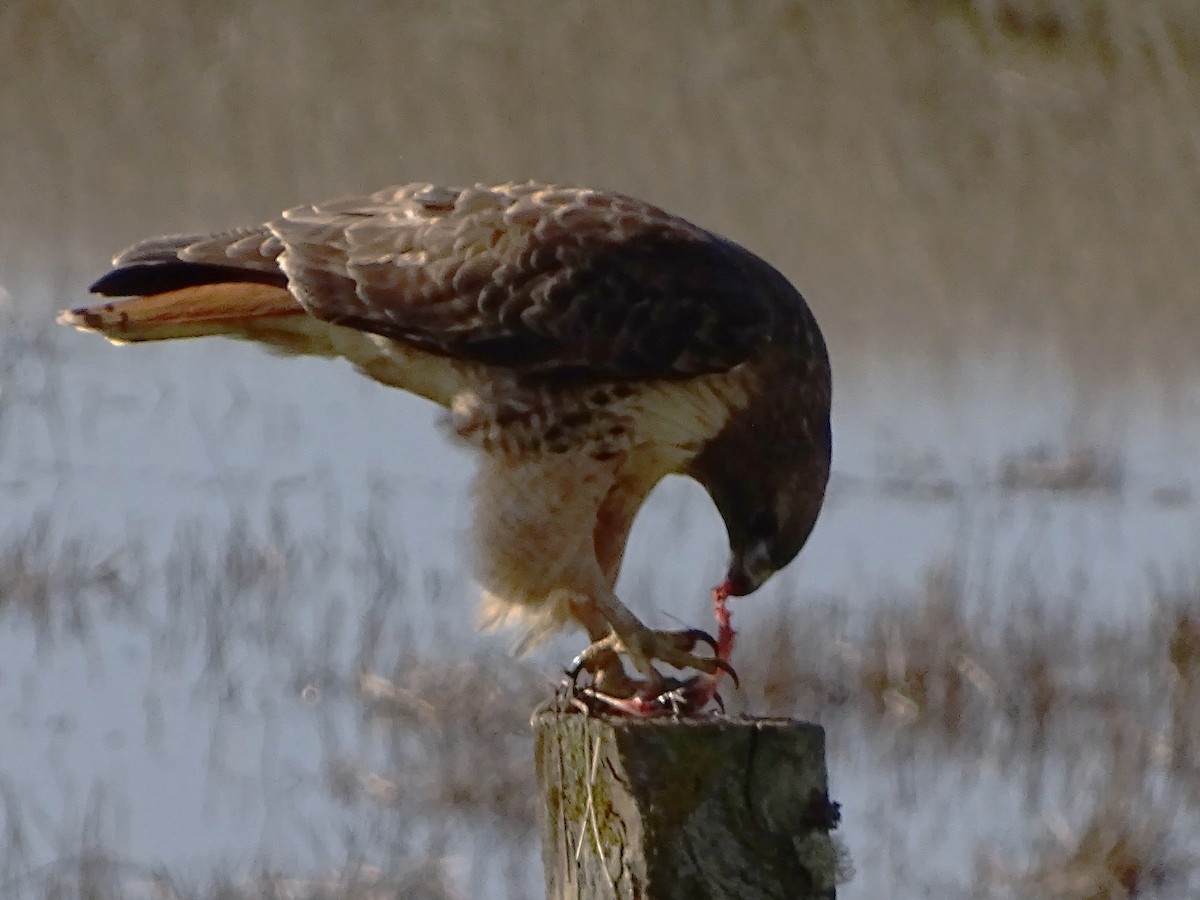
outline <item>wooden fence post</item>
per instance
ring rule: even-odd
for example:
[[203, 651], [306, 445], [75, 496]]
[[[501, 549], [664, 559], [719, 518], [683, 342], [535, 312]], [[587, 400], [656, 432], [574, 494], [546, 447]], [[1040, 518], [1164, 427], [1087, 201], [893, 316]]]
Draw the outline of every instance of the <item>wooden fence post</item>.
[[828, 800], [823, 729], [814, 724], [778, 719], [637, 720], [586, 716], [576, 711], [541, 710], [534, 717], [537, 774], [541, 791], [542, 836], [548, 900], [701, 900], [718, 897], [733, 900], [834, 898], [838, 859], [829, 831], [837, 824], [837, 807]]

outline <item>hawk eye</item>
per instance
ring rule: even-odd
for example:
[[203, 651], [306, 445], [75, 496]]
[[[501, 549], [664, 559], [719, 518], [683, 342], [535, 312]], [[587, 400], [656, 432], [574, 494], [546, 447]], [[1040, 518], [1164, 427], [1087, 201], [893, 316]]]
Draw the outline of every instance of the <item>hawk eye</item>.
[[772, 509], [764, 508], [755, 513], [748, 524], [747, 532], [752, 539], [765, 541], [773, 537], [778, 529], [776, 518]]

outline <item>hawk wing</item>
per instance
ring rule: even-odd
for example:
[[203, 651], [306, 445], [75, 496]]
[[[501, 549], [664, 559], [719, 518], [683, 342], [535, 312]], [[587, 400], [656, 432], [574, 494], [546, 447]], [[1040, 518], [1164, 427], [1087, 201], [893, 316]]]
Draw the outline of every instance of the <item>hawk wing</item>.
[[651, 205], [615, 193], [530, 183], [458, 189], [419, 184], [383, 190], [369, 196], [292, 209], [264, 226], [201, 237], [162, 238], [136, 246], [114, 260], [114, 269], [92, 287], [99, 294], [143, 294], [224, 279], [286, 285], [308, 312], [319, 319], [406, 342], [438, 354], [509, 368], [530, 377], [599, 379], [684, 376], [726, 370], [760, 351], [771, 339], [775, 308], [782, 276], [748, 251]]

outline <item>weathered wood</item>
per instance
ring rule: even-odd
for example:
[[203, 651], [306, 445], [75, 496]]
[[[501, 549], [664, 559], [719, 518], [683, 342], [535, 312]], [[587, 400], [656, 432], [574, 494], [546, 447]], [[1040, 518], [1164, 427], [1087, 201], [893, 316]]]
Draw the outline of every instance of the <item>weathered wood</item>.
[[542, 795], [542, 835], [548, 900], [676, 900], [786, 898], [834, 898], [838, 861], [829, 831], [836, 825], [837, 809], [828, 799], [823, 729], [814, 724], [778, 719], [633, 720], [589, 717], [574, 711], [546, 710], [534, 715], [537, 772]]

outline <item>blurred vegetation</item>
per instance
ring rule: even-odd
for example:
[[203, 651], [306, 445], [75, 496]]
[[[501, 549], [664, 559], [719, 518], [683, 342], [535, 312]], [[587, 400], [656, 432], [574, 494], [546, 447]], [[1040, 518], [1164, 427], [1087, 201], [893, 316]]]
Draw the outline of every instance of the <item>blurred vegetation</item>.
[[[1081, 597], [1030, 595], [1001, 615], [990, 615], [956, 562], [932, 566], [924, 583], [912, 591], [884, 590], [868, 609], [854, 608], [847, 597], [806, 598], [802, 615], [786, 597], [743, 621], [738, 664], [744, 691], [727, 690], [730, 708], [817, 719], [827, 728], [833, 792], [871, 748], [878, 782], [892, 832], [930, 813], [929, 798], [904, 788], [916, 757], [962, 783], [958, 792], [965, 809], [931, 813], [951, 823], [966, 814], [972, 784], [997, 773], [1017, 785], [1027, 818], [1020, 853], [984, 844], [976, 849], [973, 885], [940, 885], [937, 897], [1052, 898], [1190, 897], [1200, 880], [1200, 849], [1193, 839], [1200, 816], [1200, 580], [1145, 582], [1148, 617], [1116, 625], [1093, 622]], [[278, 612], [279, 599], [313, 583], [302, 561], [308, 541], [277, 521], [260, 533], [241, 523], [199, 542], [196, 529], [182, 527], [167, 565], [170, 615], [156, 616], [158, 581], [146, 574], [110, 587], [122, 615], [142, 624], [147, 641], [173, 660], [197, 645], [208, 660], [198, 690], [219, 711], [213, 741], [219, 744], [220, 716], [254, 704], [247, 652], [276, 659], [323, 734], [325, 764], [308, 786], [354, 814], [358, 833], [348, 835], [347, 862], [319, 878], [301, 877], [249, 860], [190, 882], [172, 868], [135, 866], [115, 843], [104, 793], [94, 794], [81, 822], [60, 825], [63, 856], [51, 866], [33, 867], [23, 851], [38, 819], [22, 809], [19, 794], [1, 784], [0, 896], [58, 897], [333, 898], [466, 897], [462, 864], [450, 865], [470, 832], [507, 865], [507, 882], [491, 885], [489, 896], [532, 897], [528, 874], [537, 830], [528, 713], [551, 692], [545, 672], [497, 653], [466, 660], [432, 650], [407, 627], [399, 577], [389, 559], [368, 551], [359, 561], [354, 587], [370, 608], [320, 595], [305, 600], [330, 609], [317, 633]], [[54, 555], [0, 556], [0, 583], [46, 583], [60, 576]], [[894, 860], [858, 859], [859, 876], [886, 885]], [[50, 638], [86, 639], [69, 616], [48, 624]], [[362, 666], [357, 674], [337, 662], [332, 649], [345, 641]], [[13, 598], [37, 616], [45, 598], [31, 592]], [[381, 522], [366, 520], [368, 543], [390, 540]], [[924, 874], [918, 869], [909, 894], [898, 887], [891, 896], [921, 896]], [[336, 727], [348, 709], [359, 723], [351, 734]], [[337, 858], [338, 850], [318, 845], [320, 858]], [[0, 623], [22, 610], [0, 607]], [[843, 828], [866, 828], [852, 818]]]
[[657, 201], [751, 246], [786, 270], [813, 300], [836, 346], [903, 340], [951, 354], [966, 330], [983, 339], [1046, 332], [1105, 376], [1140, 356], [1179, 360], [1200, 334], [1196, 245], [1200, 242], [1200, 9], [1188, 0], [893, 0], [872, 4], [782, 2], [670, 4], [354, 2], [229, 3], [11, 0], [0, 11], [0, 224], [0, 279], [30, 313], [76, 297], [114, 249], [149, 232], [200, 229], [260, 219], [301, 201], [408, 180], [466, 182], [535, 177], [615, 187]]
[[[53, 352], [11, 325], [75, 302], [115, 249], [150, 234], [258, 221], [292, 204], [403, 181], [488, 182], [534, 177], [608, 186], [646, 197], [742, 242], [782, 267], [814, 303], [839, 366], [886, 348], [951, 360], [1039, 337], [1104, 387], [1149, 364], [1157, 375], [1194, 372], [1200, 321], [1200, 5], [1191, 0], [890, 0], [875, 3], [712, 0], [687, 4], [556, 2], [259, 2], [7, 0], [0, 9], [0, 331], [0, 419], [0, 437], [11, 427], [6, 405], [27, 399], [58, 416], [53, 378], [26, 399], [10, 388], [14, 369]], [[317, 789], [360, 817], [345, 863], [323, 879], [297, 880], [267, 864], [186, 880], [178, 873], [130, 867], [107, 836], [99, 803], [82, 824], [52, 822], [64, 853], [54, 866], [35, 868], [25, 850], [42, 815], [0, 782], [0, 896], [129, 896], [130, 886], [157, 897], [445, 897], [469, 895], [452, 871], [468, 831], [509, 869], [499, 893], [527, 893], [533, 826], [525, 716], [548, 689], [544, 674], [499, 656], [449, 661], [417, 644], [404, 624], [399, 544], [367, 521], [350, 598], [328, 596], [334, 550], [265, 512], [265, 530], [235, 520], [224, 535], [184, 523], [166, 559], [146, 560], [139, 545], [96, 541], [53, 514], [0, 526], [0, 623], [41, 641], [90, 641], [106, 616], [142, 626], [158, 658], [176, 660], [190, 647], [206, 661], [197, 694], [220, 714], [250, 693], [246, 660], [271, 659], [294, 694], [313, 704], [330, 744]], [[915, 755], [971, 780], [997, 771], [1023, 782], [1031, 825], [1017, 856], [1006, 847], [978, 847], [974, 885], [941, 886], [940, 896], [1101, 898], [1195, 896], [1200, 812], [1200, 591], [1192, 577], [1137, 586], [1152, 613], [1134, 623], [1098, 624], [1076, 597], [1031, 596], [990, 619], [954, 564], [942, 564], [917, 591], [882, 591], [862, 608], [858, 583], [826, 601], [777, 608], [746, 624], [739, 667], [748, 694], [728, 698], [731, 708], [819, 717], [830, 728], [833, 781], [869, 750], [882, 753], [880, 785], [906, 782]], [[1046, 503], [1084, 496], [1125, 503], [1137, 461], [1090, 443], [1059, 454], [1039, 445], [985, 473], [989, 488]], [[894, 478], [883, 491], [962, 503], [976, 486], [940, 479]], [[891, 874], [909, 809], [880, 804], [894, 823], [879, 858], [858, 861], [859, 870]], [[289, 605], [299, 595], [325, 618], [321, 635], [299, 628]], [[362, 741], [339, 743], [332, 723], [350, 709]], [[1163, 507], [1187, 508], [1192, 494], [1173, 484], [1160, 488]]]

